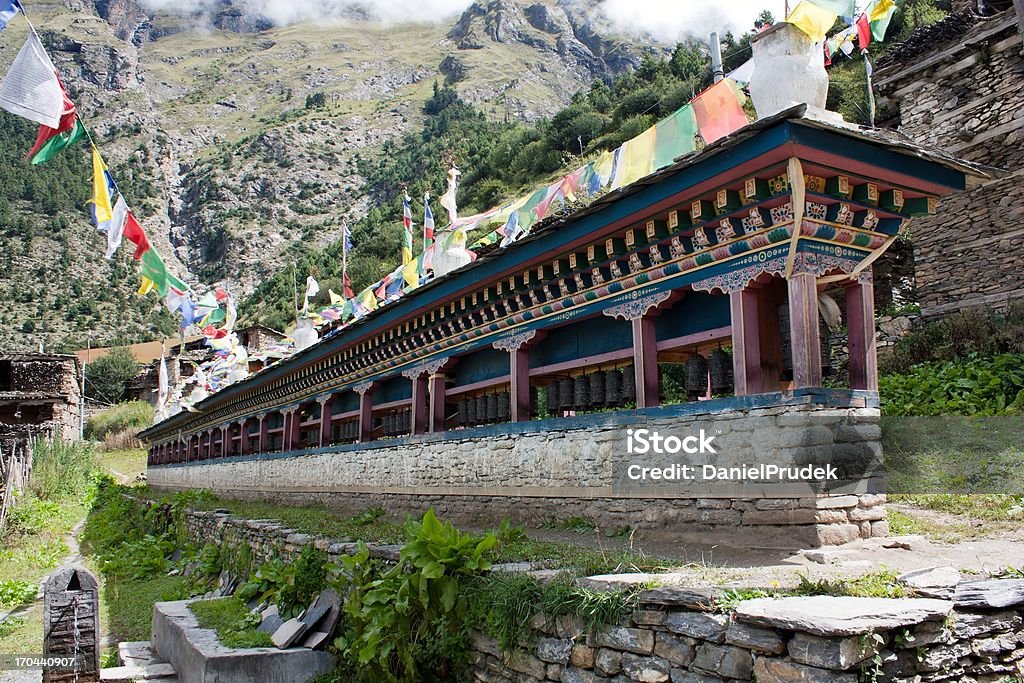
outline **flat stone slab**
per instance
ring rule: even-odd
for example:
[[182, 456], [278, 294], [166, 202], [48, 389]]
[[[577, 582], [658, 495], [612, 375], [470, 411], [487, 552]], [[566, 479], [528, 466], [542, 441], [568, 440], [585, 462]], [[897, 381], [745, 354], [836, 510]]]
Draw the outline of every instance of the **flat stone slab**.
[[954, 598], [955, 604], [959, 607], [968, 607], [986, 609], [1001, 609], [1024, 604], [1024, 579], [995, 579], [989, 580], [963, 582], [957, 586]]
[[897, 578], [898, 582], [912, 589], [915, 595], [922, 597], [949, 599], [953, 596], [957, 586], [961, 581], [961, 576], [958, 570], [949, 566], [941, 566], [912, 571], [901, 575]]
[[200, 628], [194, 615], [188, 607], [189, 601], [155, 603], [154, 607], [152, 629], [152, 644], [158, 655], [172, 665], [181, 683], [249, 683], [254, 680], [263, 683], [303, 683], [334, 668], [335, 658], [329, 653], [302, 648], [282, 650], [270, 648], [231, 649], [221, 645], [214, 630]]
[[176, 672], [172, 665], [164, 663], [162, 664], [154, 664], [142, 667], [131, 665], [106, 669], [102, 669], [100, 673], [100, 680], [105, 683], [128, 683], [132, 681], [151, 681], [163, 683], [168, 683], [172, 680], [179, 680], [176, 676]]
[[284, 623], [271, 637], [273, 643], [280, 649], [287, 649], [307, 632], [309, 628], [308, 625], [296, 618]]
[[951, 601], [931, 599], [907, 599], [813, 596], [812, 597], [760, 598], [740, 603], [735, 614], [736, 620], [759, 625], [808, 633], [825, 637], [858, 635], [863, 633], [883, 631], [928, 621], [944, 620], [954, 607]]

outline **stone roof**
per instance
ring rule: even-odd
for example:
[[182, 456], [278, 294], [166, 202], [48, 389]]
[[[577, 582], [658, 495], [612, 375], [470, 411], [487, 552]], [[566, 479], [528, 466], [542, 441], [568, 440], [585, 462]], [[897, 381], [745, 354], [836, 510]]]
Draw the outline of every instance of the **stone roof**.
[[950, 42], [961, 38], [984, 18], [968, 10], [952, 13], [939, 22], [916, 29], [906, 40], [895, 45], [883, 56], [878, 59], [876, 66], [881, 69], [898, 64], [906, 63], [923, 54], [929, 53], [945, 46]]

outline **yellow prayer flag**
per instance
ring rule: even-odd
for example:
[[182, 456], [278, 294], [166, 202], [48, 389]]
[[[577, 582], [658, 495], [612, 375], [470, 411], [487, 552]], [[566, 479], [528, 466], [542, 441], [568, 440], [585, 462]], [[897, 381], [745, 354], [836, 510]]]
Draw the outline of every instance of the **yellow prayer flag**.
[[889, 14], [895, 10], [895, 5], [893, 0], [874, 0], [867, 10], [869, 23], [888, 18]]
[[331, 305], [334, 306], [339, 305], [344, 303], [344, 298], [336, 293], [332, 289], [328, 289]]
[[110, 193], [106, 175], [107, 168], [95, 146], [92, 147], [93, 175], [93, 188], [94, 192], [92, 201], [94, 217], [98, 225], [108, 222], [113, 220], [113, 211]]
[[837, 19], [838, 15], [826, 9], [819, 7], [807, 0], [801, 0], [793, 10], [787, 19], [787, 22], [799, 28], [816, 42], [824, 40]]
[[624, 143], [616, 173], [616, 177], [612, 179], [611, 189], [622, 187], [648, 175], [652, 172], [656, 139], [656, 127], [652, 126], [638, 136]]
[[155, 285], [154, 281], [144, 275], [141, 278], [141, 284], [137, 294], [144, 296], [154, 289]]
[[372, 289], [368, 288], [362, 293], [360, 302], [367, 312], [371, 311], [376, 309], [378, 303], [375, 295]]
[[402, 271], [403, 279], [407, 286], [412, 287], [418, 286], [420, 274], [419, 259], [412, 261], [403, 266]]

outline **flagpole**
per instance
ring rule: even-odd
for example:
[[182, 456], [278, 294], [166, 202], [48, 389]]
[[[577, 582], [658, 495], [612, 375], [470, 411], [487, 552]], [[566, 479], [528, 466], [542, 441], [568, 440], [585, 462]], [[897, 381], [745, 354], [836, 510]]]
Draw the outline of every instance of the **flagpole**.
[[343, 233], [342, 237], [343, 247], [343, 266], [342, 289], [343, 299], [345, 297], [348, 279], [347, 272], [347, 267], [348, 227], [343, 225]]

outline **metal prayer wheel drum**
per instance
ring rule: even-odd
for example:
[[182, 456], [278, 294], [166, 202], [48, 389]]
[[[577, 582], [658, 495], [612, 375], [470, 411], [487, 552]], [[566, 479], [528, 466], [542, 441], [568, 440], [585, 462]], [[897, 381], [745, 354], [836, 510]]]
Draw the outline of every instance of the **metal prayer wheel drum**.
[[560, 407], [559, 384], [557, 381], [551, 381], [546, 388], [547, 412], [552, 416], [558, 416]]
[[485, 424], [487, 421], [487, 398], [484, 394], [476, 398], [476, 410], [477, 420], [476, 424]]
[[732, 360], [730, 355], [720, 348], [718, 348], [709, 354], [708, 360], [711, 388], [713, 394], [721, 394], [733, 392], [733, 381]]
[[477, 403], [475, 398], [471, 397], [465, 400], [466, 404], [466, 419], [465, 424], [468, 426], [474, 426], [477, 422]]
[[[793, 369], [791, 328], [790, 323], [790, 312], [789, 303], [778, 306], [779, 333], [780, 333], [784, 378], [791, 378]], [[833, 370], [831, 362], [831, 341], [828, 329], [824, 321], [819, 320], [820, 354], [820, 360], [823, 375], [833, 374]]]
[[580, 375], [575, 378], [574, 383], [574, 399], [576, 410], [584, 409], [590, 405], [590, 383], [589, 378], [585, 375]]
[[708, 360], [703, 357], [699, 353], [695, 353], [690, 359], [686, 366], [686, 382], [685, 384], [687, 392], [693, 394], [702, 394], [706, 392], [708, 387], [708, 371], [709, 369]]
[[606, 402], [606, 372], [598, 370], [589, 375], [589, 392], [590, 406], [596, 408], [604, 406]]
[[575, 395], [574, 390], [575, 384], [573, 378], [564, 378], [560, 380], [558, 392], [561, 410], [571, 410], [575, 407], [574, 398]]
[[633, 365], [628, 365], [622, 369], [623, 382], [622, 383], [622, 396], [623, 402], [636, 402], [636, 392], [635, 371]]
[[605, 384], [605, 406], [612, 407], [619, 405], [622, 401], [623, 383], [623, 372], [620, 370], [614, 370], [606, 373]]
[[468, 411], [467, 400], [463, 396], [457, 403], [457, 421], [458, 425], [463, 426], [467, 425], [469, 423], [468, 416]]
[[511, 419], [510, 402], [510, 392], [502, 392], [496, 395], [496, 400], [497, 420], [501, 422], [507, 422]]
[[491, 394], [486, 397], [486, 406], [487, 423], [495, 423], [498, 419], [498, 394]]

